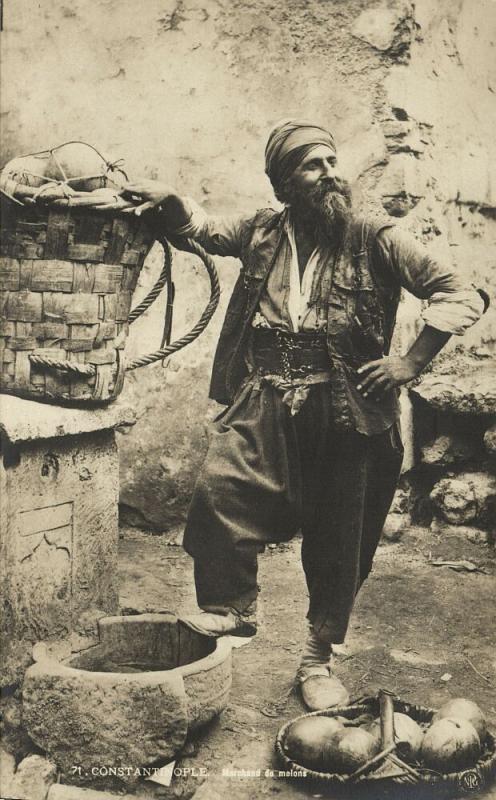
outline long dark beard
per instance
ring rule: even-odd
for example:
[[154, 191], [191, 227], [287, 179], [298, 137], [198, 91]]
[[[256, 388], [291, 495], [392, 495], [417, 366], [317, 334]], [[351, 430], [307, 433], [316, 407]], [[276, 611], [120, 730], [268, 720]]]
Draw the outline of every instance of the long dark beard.
[[351, 215], [352, 194], [349, 182], [338, 179], [327, 179], [319, 184], [303, 193], [300, 188], [295, 187], [294, 183], [290, 180], [285, 190], [285, 200], [291, 207], [299, 222], [307, 232], [320, 241], [340, 244], [345, 238]]

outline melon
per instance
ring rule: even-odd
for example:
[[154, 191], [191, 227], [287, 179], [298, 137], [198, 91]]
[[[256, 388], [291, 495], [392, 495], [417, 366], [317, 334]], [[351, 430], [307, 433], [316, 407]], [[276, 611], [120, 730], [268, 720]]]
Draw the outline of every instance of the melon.
[[371, 734], [379, 749], [381, 745], [381, 728], [380, 719], [378, 718], [363, 726], [364, 730]]
[[323, 762], [325, 771], [346, 774], [352, 774], [379, 752], [380, 745], [372, 735], [363, 728], [346, 728], [341, 733], [337, 733], [326, 745]]
[[45, 178], [47, 166], [47, 157], [44, 153], [43, 155], [33, 155], [14, 158], [5, 165], [2, 171], [0, 181], [0, 188], [6, 188], [9, 178], [19, 184], [34, 187], [40, 187], [46, 184]]
[[405, 714], [401, 713], [394, 713], [394, 738], [398, 755], [406, 761], [411, 761], [418, 758], [422, 744], [424, 733], [421, 727], [412, 718]]
[[311, 769], [320, 770], [324, 769], [324, 755], [328, 744], [335, 736], [341, 734], [344, 730], [343, 724], [332, 717], [316, 716], [303, 718], [294, 722], [289, 728], [284, 741], [283, 748], [287, 755], [298, 764]]
[[433, 722], [447, 717], [464, 719], [470, 722], [476, 730], [482, 743], [486, 737], [487, 727], [485, 716], [477, 704], [470, 700], [463, 698], [452, 698], [443, 705], [433, 717]]
[[433, 722], [424, 735], [420, 753], [420, 757], [425, 766], [436, 771], [446, 773], [455, 772], [474, 766], [481, 754], [480, 739], [474, 727], [469, 721], [458, 718], [442, 718]]
[[[58, 180], [63, 180], [63, 172], [67, 178], [71, 178], [70, 185], [76, 191], [90, 191], [107, 185], [105, 176], [107, 171], [107, 163], [93, 148], [86, 144], [77, 142], [72, 142], [54, 148], [49, 158], [46, 171], [46, 176]], [[80, 180], [72, 180], [77, 177]]]
[[28, 155], [15, 158], [6, 164], [0, 176], [0, 188], [10, 193], [12, 180], [18, 184], [36, 188], [47, 186], [51, 181], [60, 182], [67, 178], [70, 186], [73, 190], [88, 192], [105, 188], [121, 188], [126, 178], [125, 174], [118, 169], [114, 170], [109, 170], [107, 163], [89, 144], [73, 142], [56, 147], [51, 151], [47, 150], [33, 155]]

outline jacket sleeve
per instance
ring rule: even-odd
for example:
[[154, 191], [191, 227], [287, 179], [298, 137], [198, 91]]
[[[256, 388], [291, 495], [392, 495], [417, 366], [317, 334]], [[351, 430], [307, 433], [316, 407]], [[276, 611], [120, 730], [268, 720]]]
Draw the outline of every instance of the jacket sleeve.
[[451, 267], [444, 267], [429, 255], [428, 251], [410, 234], [395, 226], [386, 228], [379, 232], [376, 242], [378, 255], [393, 280], [420, 299], [427, 300], [427, 305], [421, 315], [427, 325], [450, 334], [461, 335], [481, 317], [489, 304], [489, 298], [483, 290], [478, 290]]
[[241, 255], [242, 246], [254, 215], [232, 215], [220, 216], [208, 215], [200, 205], [190, 198], [185, 198], [191, 210], [190, 220], [184, 225], [173, 230], [167, 228], [167, 234], [176, 241], [182, 238], [192, 238], [202, 246], [211, 255], [238, 257]]

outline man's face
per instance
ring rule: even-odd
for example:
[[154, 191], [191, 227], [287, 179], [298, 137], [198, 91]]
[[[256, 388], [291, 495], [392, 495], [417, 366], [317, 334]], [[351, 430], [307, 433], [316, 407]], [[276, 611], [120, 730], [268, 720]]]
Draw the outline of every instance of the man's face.
[[351, 192], [350, 185], [341, 175], [335, 151], [325, 145], [318, 145], [309, 152], [292, 174], [284, 189], [284, 201], [288, 203], [305, 226], [310, 228], [314, 227], [325, 235], [333, 237], [343, 232], [350, 214], [351, 200]]
[[335, 179], [342, 180], [336, 154], [332, 149], [325, 145], [318, 145], [311, 150], [300, 164], [294, 171], [292, 177], [293, 187], [304, 195], [316, 187], [332, 183]]

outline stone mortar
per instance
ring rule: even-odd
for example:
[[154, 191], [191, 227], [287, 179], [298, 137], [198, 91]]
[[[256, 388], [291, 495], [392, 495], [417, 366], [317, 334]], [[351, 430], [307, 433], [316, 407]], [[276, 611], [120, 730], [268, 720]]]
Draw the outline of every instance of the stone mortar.
[[208, 722], [226, 707], [231, 685], [231, 647], [228, 639], [213, 640], [192, 632], [170, 614], [145, 614], [125, 617], [107, 617], [99, 621], [100, 643], [62, 661], [57, 660], [44, 645], [35, 646], [33, 654], [36, 663], [27, 670], [23, 686], [23, 715], [26, 728], [34, 742], [45, 751], [56, 764], [64, 777], [81, 784], [98, 781], [106, 767], [121, 768], [115, 776], [123, 786], [138, 782], [140, 768], [158, 761], [167, 762], [176, 756], [183, 746], [188, 732]]

